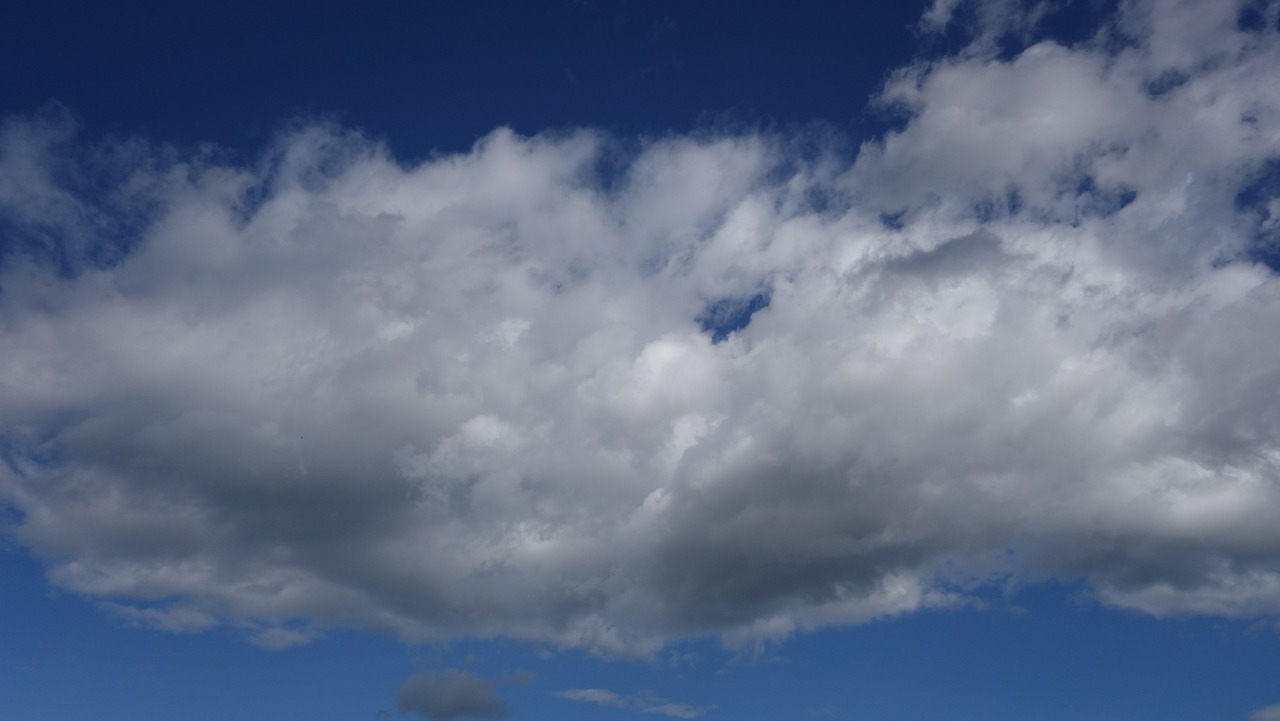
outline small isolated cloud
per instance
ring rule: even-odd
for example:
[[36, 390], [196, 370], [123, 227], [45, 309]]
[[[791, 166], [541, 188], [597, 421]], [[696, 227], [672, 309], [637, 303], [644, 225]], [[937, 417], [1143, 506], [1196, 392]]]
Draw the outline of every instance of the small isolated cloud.
[[505, 718], [509, 713], [509, 706], [496, 695], [493, 682], [473, 676], [465, 672], [451, 669], [438, 674], [429, 670], [412, 676], [400, 687], [396, 697], [396, 707], [402, 713], [413, 712], [430, 721], [449, 721], [460, 718], [493, 719]]
[[631, 695], [622, 695], [609, 690], [592, 688], [568, 690], [556, 692], [555, 695], [570, 700], [588, 702], [628, 710], [659, 714], [676, 718], [697, 718], [713, 707], [707, 706], [697, 706], [660, 699], [647, 692]]
[[301, 629], [293, 629], [282, 627], [270, 627], [254, 632], [249, 636], [249, 640], [255, 645], [267, 649], [276, 650], [305, 645], [319, 638], [319, 634], [316, 630], [307, 628]]
[[942, 32], [950, 22], [959, 4], [959, 0], [934, 0], [925, 10], [920, 19], [920, 28], [933, 32]]
[[1250, 716], [1250, 721], [1280, 721], [1280, 704], [1276, 704], [1259, 709]]

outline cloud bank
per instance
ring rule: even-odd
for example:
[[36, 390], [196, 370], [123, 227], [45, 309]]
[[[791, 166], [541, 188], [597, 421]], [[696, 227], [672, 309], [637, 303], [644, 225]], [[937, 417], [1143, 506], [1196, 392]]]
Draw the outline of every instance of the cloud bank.
[[587, 130], [525, 138], [498, 129], [469, 152], [406, 167], [356, 132], [322, 124], [297, 127], [248, 165], [140, 141], [82, 144], [59, 114], [7, 120], [0, 135], [0, 227], [9, 241], [0, 274], [0, 487], [10, 533], [45, 562], [53, 584], [98, 599], [129, 621], [182, 631], [229, 623], [286, 646], [328, 625], [376, 629], [411, 640], [503, 635], [617, 654], [645, 654], [679, 638], [715, 633], [735, 644], [960, 602], [974, 588], [1012, 578], [1084, 579], [1104, 603], [1153, 614], [1275, 618], [1280, 603], [1280, 285], [1266, 263], [1280, 238], [1280, 103], [1277, 4], [1128, 2], [1085, 44], [1040, 43], [1005, 58], [976, 45], [962, 54], [897, 70], [877, 102], [906, 112], [906, 124], [847, 158], [819, 135], [705, 133], [629, 143]]

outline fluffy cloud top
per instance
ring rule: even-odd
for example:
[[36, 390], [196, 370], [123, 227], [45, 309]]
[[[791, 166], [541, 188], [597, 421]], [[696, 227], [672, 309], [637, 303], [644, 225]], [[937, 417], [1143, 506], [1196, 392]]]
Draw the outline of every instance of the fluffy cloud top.
[[644, 653], [677, 638], [714, 632], [735, 643], [957, 602], [971, 586], [1011, 576], [1085, 578], [1104, 602], [1157, 614], [1280, 615], [1280, 282], [1260, 259], [1279, 238], [1280, 97], [1276, 7], [1217, 3], [1127, 2], [1092, 41], [1071, 48], [1044, 41], [1008, 58], [975, 49], [895, 73], [880, 100], [909, 112], [907, 124], [846, 160], [820, 138], [772, 135], [666, 137], [632, 146], [589, 131], [525, 138], [498, 129], [469, 152], [405, 167], [360, 135], [320, 124], [291, 131], [251, 166], [134, 142], [84, 147], [58, 118], [9, 119], [0, 135], [0, 227], [11, 242], [0, 273], [0, 497], [15, 511], [9, 530], [45, 562], [57, 586], [106, 600], [122, 618], [181, 631], [225, 622], [251, 628], [269, 645], [313, 637], [310, 626], [355, 625], [415, 639], [505, 635], [617, 653]]

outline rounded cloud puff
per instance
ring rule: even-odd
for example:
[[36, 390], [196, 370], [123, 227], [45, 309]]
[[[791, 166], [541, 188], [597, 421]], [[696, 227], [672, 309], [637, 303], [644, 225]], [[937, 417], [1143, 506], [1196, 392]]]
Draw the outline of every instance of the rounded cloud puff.
[[1260, 259], [1275, 236], [1275, 171], [1280, 158], [1280, 45], [1273, 30], [1240, 29], [1230, 17], [1170, 36], [1196, 8], [1155, 2], [1131, 6], [1092, 42], [1069, 48], [1044, 42], [1006, 60], [979, 51], [898, 72], [884, 94], [912, 119], [847, 162], [819, 140], [785, 135], [671, 136], [631, 148], [592, 131], [524, 138], [499, 129], [468, 153], [401, 167], [383, 148], [341, 128], [313, 124], [286, 134], [251, 167], [134, 142], [78, 147], [59, 119], [9, 120], [0, 139], [0, 216], [15, 244], [0, 269], [0, 495], [16, 512], [9, 530], [46, 563], [57, 586], [103, 599], [126, 619], [181, 631], [235, 623], [280, 646], [304, 641], [331, 625], [374, 628], [412, 639], [505, 635], [620, 654], [644, 653], [680, 637], [717, 633], [732, 644], [960, 602], [971, 587], [1012, 577], [1086, 579], [1104, 602], [1154, 614], [1280, 615], [1280, 313], [1280, 282]]

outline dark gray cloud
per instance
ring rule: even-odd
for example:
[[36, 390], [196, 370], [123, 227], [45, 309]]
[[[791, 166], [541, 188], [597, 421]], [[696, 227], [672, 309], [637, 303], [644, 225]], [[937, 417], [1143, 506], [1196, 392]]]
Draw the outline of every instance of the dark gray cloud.
[[485, 680], [457, 670], [447, 670], [439, 674], [429, 671], [416, 674], [405, 681], [397, 693], [396, 702], [397, 710], [403, 713], [415, 713], [430, 721], [449, 721], [460, 718], [501, 719], [509, 715], [509, 709], [503, 700], [496, 695], [493, 682]]
[[[503, 635], [612, 654], [650, 654], [674, 639], [715, 633], [732, 645], [967, 601], [967, 589], [1023, 578], [1083, 579], [1103, 602], [1153, 614], [1280, 615], [1280, 347], [1280, 282], [1256, 254], [1280, 210], [1258, 179], [1280, 156], [1280, 39], [1235, 25], [1231, 2], [1201, 7], [1151, 0], [1125, 4], [1111, 27], [1133, 42], [1041, 43], [1002, 60], [981, 47], [894, 74], [883, 98], [910, 111], [909, 122], [846, 159], [777, 134], [675, 137], [649, 142], [606, 188], [594, 171], [613, 141], [590, 131], [527, 139], [499, 129], [468, 152], [407, 167], [356, 133], [320, 124], [282, 136], [258, 163], [242, 167], [137, 142], [84, 149], [60, 119], [9, 119], [0, 133], [0, 216], [29, 243], [0, 263], [0, 498], [15, 511], [11, 534], [44, 561], [58, 587], [101, 599], [118, 618], [181, 632], [229, 623], [267, 647], [305, 643], [332, 625], [373, 629], [413, 640]], [[715, 311], [759, 296], [769, 303], [723, 339], [705, 324]], [[114, 184], [70, 184], [109, 161]], [[74, 250], [53, 266], [39, 249], [65, 241]], [[1184, 81], [1153, 94], [1148, 86], [1173, 68]]]

